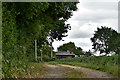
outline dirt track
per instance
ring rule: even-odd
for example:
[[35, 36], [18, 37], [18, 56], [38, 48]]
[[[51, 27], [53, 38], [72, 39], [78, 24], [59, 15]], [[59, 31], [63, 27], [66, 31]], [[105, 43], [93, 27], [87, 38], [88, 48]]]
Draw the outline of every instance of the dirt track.
[[80, 71], [84, 73], [86, 75], [82, 78], [114, 78], [112, 76], [104, 72], [94, 70], [86, 68], [74, 66], [66, 65], [61, 64], [63, 65], [60, 64], [60, 66], [72, 68], [78, 71]]
[[63, 78], [67, 75], [67, 71], [66, 68], [56, 65], [54, 65], [46, 64], [45, 67], [46, 65], [46, 69], [47, 73], [46, 71], [45, 75], [42, 76], [42, 78]]
[[65, 78], [63, 77], [67, 76], [68, 73], [67, 68], [71, 68], [76, 70], [77, 71], [83, 72], [84, 76], [81, 78], [114, 78], [112, 76], [104, 72], [94, 70], [86, 68], [74, 66], [66, 65], [61, 64], [57, 65], [45, 64], [47, 70], [45, 71], [47, 71], [45, 75], [42, 76], [42, 78]]

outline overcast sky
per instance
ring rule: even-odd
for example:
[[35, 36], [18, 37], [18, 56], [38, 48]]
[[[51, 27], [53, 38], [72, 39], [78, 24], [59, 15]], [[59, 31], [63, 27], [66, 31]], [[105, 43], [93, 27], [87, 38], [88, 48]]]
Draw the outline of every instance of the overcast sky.
[[118, 31], [118, 1], [120, 0], [88, 0], [90, 1], [86, 0], [79, 0], [80, 2], [79, 4], [78, 2], [77, 8], [78, 6], [78, 10], [74, 12], [73, 11], [73, 16], [65, 23], [69, 23], [71, 26], [71, 30], [69, 30], [67, 34], [68, 34], [68, 36], [62, 39], [65, 41], [57, 41], [53, 42], [52, 46], [53, 45], [55, 52], [59, 46], [64, 44], [65, 43], [71, 42], [70, 41], [75, 43], [75, 46], [80, 47], [85, 51], [91, 50], [92, 48], [92, 44], [90, 40], [90, 39], [93, 35], [95, 30], [97, 30], [97, 27], [105, 26], [110, 27], [115, 30]]

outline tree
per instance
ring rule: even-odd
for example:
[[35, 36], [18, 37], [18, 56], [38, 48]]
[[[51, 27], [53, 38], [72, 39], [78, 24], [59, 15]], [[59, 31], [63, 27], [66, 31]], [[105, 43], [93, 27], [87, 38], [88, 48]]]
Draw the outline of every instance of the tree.
[[[5, 77], [10, 77], [12, 72], [11, 72], [14, 67], [18, 66], [22, 66], [21, 70], [23, 68], [25, 67], [23, 66], [28, 64], [25, 64], [25, 60], [27, 61], [35, 58], [33, 57], [34, 49], [34, 40], [37, 40], [38, 48], [39, 48], [38, 51], [42, 46], [43, 43], [48, 41], [46, 39], [49, 35], [53, 41], [53, 39], [56, 39], [60, 40], [62, 39], [69, 28], [68, 24], [65, 24], [65, 21], [69, 19], [72, 15], [72, 12], [77, 10], [76, 3], [77, 5], [77, 2], [73, 2], [63, 3], [65, 2], [58, 3], [44, 2], [46, 3], [41, 2], [35, 3], [37, 2], [18, 2], [20, 3], [14, 2], [3, 2], [2, 5], [2, 31], [3, 37], [2, 35], [3, 47], [3, 68], [2, 70]], [[22, 52], [25, 51], [23, 48], [25, 48], [27, 52]]]
[[108, 43], [109, 49], [111, 51], [116, 53], [117, 55], [120, 51], [120, 48], [119, 50], [120, 44], [120, 33], [118, 33], [118, 34], [111, 37]]
[[88, 56], [92, 56], [92, 54], [90, 50], [88, 51], [86, 51], [84, 55]]
[[70, 43], [66, 43], [59, 47], [58, 46], [58, 51], [68, 51], [68, 50], [72, 52], [76, 49], [75, 44], [72, 42], [68, 42]]
[[[51, 46], [44, 42], [44, 46], [43, 44], [41, 50], [43, 54], [42, 53], [42, 57], [39, 53], [38, 55], [43, 58], [43, 61], [49, 61], [51, 59], [50, 56], [51, 50]], [[52, 49], [53, 51], [53, 48]]]
[[77, 46], [74, 52], [76, 55], [80, 57], [80, 55], [84, 55], [84, 51], [83, 53], [82, 48], [78, 47]]
[[110, 47], [113, 47], [108, 45], [112, 43], [110, 43], [111, 38], [117, 35], [117, 32], [114, 30], [105, 26], [101, 26], [101, 28], [97, 28], [97, 32], [96, 30], [95, 33], [93, 37], [92, 36], [91, 40], [93, 43], [92, 47], [93, 45], [93, 49], [95, 49], [95, 51], [100, 51], [100, 53], [106, 53], [106, 55], [110, 53], [111, 49], [110, 51]]
[[80, 56], [82, 53], [83, 55], [82, 48], [78, 47], [75, 46], [74, 42], [68, 42], [70, 43], [66, 43], [61, 46], [58, 47], [58, 51], [68, 51], [73, 52], [77, 55]]
[[46, 16], [50, 16], [48, 17], [51, 18], [51, 24], [49, 25], [53, 26], [55, 26], [51, 28], [48, 36], [50, 36], [50, 38], [53, 42], [55, 40], [53, 39], [58, 40], [62, 40], [62, 38], [67, 36], [65, 33], [69, 32], [67, 31], [70, 30], [71, 27], [70, 24], [65, 24], [65, 20], [66, 21], [73, 15], [72, 12], [77, 10], [76, 4], [79, 2], [71, 2], [73, 3], [69, 2], [70, 3], [66, 2], [60, 2], [58, 3], [49, 3], [51, 4], [47, 10], [46, 11]]

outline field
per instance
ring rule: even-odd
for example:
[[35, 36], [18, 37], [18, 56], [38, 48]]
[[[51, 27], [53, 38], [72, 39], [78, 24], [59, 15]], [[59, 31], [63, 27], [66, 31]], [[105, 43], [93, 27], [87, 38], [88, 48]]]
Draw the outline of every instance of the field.
[[99, 70], [105, 72], [106, 72], [115, 76], [118, 76], [118, 56], [116, 55], [112, 56], [91, 56], [87, 57], [87, 56], [80, 57], [72, 58], [58, 59], [49, 63], [54, 64], [67, 64], [76, 66], [80, 66], [89, 68]]

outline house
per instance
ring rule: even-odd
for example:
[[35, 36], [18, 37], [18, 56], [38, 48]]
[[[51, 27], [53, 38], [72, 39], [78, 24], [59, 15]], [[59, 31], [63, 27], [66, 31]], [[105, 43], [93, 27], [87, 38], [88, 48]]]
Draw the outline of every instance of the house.
[[73, 52], [57, 52], [56, 55], [57, 58], [61, 58], [72, 57], [72, 58], [76, 56], [75, 55]]

